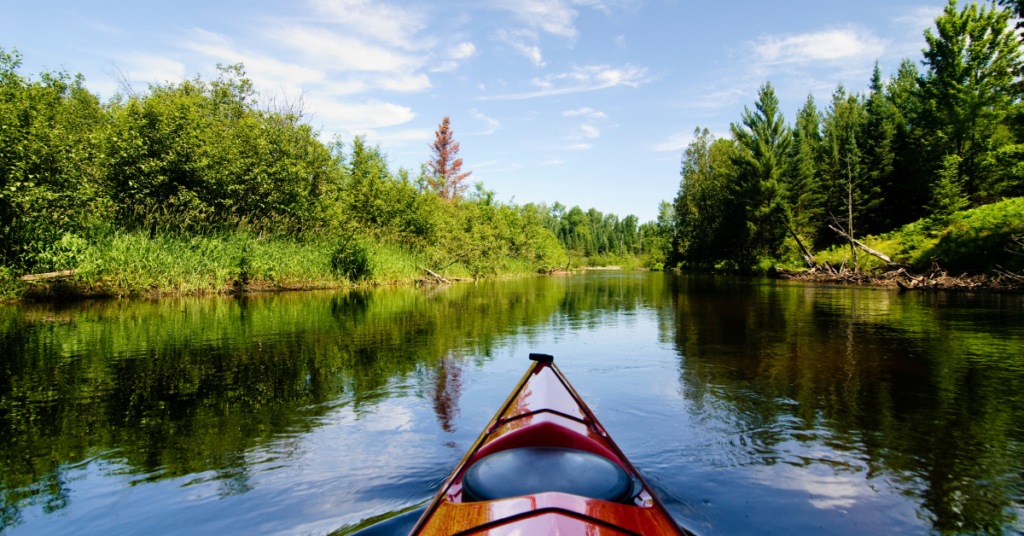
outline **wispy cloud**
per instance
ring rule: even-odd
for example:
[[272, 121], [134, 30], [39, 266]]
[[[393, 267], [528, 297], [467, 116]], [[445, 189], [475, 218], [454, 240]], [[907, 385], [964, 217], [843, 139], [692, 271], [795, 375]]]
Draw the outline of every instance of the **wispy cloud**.
[[654, 145], [650, 150], [657, 152], [677, 152], [685, 148], [692, 141], [693, 137], [692, 133], [677, 133], [671, 135], [667, 141]]
[[596, 127], [592, 125], [585, 124], [580, 125], [580, 129], [585, 137], [590, 138], [598, 138], [600, 135], [600, 130]]
[[934, 21], [943, 11], [943, 6], [919, 6], [908, 10], [902, 15], [895, 18], [894, 22], [906, 25], [913, 31], [923, 33], [925, 28], [934, 27]]
[[617, 46], [624, 49], [626, 48], [626, 40], [624, 35], [619, 35], [614, 41]]
[[596, 119], [604, 119], [608, 116], [602, 112], [589, 108], [585, 107], [574, 110], [567, 110], [562, 112], [562, 115], [566, 117], [579, 116], [585, 116]]
[[425, 26], [425, 18], [423, 14], [412, 10], [367, 0], [310, 0], [310, 4], [320, 13], [320, 21], [344, 26], [350, 31], [391, 46], [409, 49], [422, 48], [426, 45], [414, 41], [415, 34]]
[[555, 165], [562, 164], [566, 162], [565, 160], [559, 158], [555, 158], [555, 159], [546, 160], [546, 161], [539, 162], [539, 165]]
[[527, 44], [525, 39], [530, 39], [536, 42], [536, 35], [528, 31], [517, 31], [511, 32], [504, 30], [498, 30], [495, 34], [495, 38], [511, 46], [515, 51], [528, 58], [538, 67], [545, 67], [546, 63], [543, 59], [541, 51], [538, 46]]
[[524, 99], [604, 89], [622, 85], [637, 87], [648, 80], [647, 75], [647, 69], [627, 64], [619, 68], [611, 68], [606, 65], [585, 66], [575, 67], [572, 72], [549, 75], [543, 78], [534, 78], [531, 83], [541, 88], [539, 91], [504, 95], [496, 95], [480, 97], [481, 100], [503, 100]]
[[470, 42], [464, 42], [450, 48], [449, 53], [449, 57], [456, 59], [464, 59], [473, 56], [476, 52], [476, 48], [474, 44]]
[[488, 129], [482, 132], [475, 133], [479, 135], [485, 135], [494, 133], [501, 126], [500, 122], [487, 116], [475, 109], [471, 109], [470, 112], [475, 119], [482, 121], [488, 125]]
[[594, 145], [587, 143], [583, 143], [577, 142], [567, 147], [567, 149], [574, 150], [587, 150], [591, 149]]
[[410, 108], [395, 104], [372, 99], [359, 103], [350, 103], [331, 98], [314, 98], [309, 99], [309, 109], [323, 119], [329, 120], [332, 127], [345, 130], [362, 129], [371, 129], [397, 125], [405, 123], [413, 119], [416, 115]]
[[771, 63], [792, 63], [822, 61], [835, 61], [876, 57], [884, 51], [887, 41], [877, 37], [870, 32], [852, 27], [842, 29], [831, 29], [818, 32], [793, 35], [764, 37], [753, 44], [754, 53], [760, 61]]
[[574, 21], [579, 12], [570, 7], [568, 2], [560, 0], [505, 0], [496, 4], [500, 8], [510, 11], [522, 22], [533, 28], [538, 28], [546, 32], [571, 39], [576, 37], [578, 33], [574, 25]]

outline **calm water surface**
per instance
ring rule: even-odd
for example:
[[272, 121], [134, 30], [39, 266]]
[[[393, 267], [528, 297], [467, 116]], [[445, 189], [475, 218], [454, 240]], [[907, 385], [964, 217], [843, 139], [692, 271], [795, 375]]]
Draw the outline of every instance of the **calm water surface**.
[[700, 535], [769, 534], [1024, 534], [1024, 296], [906, 294], [870, 289], [807, 287], [764, 280], [676, 276], [657, 273], [605, 273], [414, 289], [22, 306], [0, 307], [0, 532], [13, 535], [56, 534], [239, 535], [348, 534], [366, 520], [416, 506], [431, 497], [526, 370], [529, 351], [549, 352], [629, 458], [656, 488], [678, 521]]

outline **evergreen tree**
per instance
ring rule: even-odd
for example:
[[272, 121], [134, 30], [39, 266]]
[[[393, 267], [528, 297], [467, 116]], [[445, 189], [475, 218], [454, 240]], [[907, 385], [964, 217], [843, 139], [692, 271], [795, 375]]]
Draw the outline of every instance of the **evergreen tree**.
[[823, 193], [818, 182], [822, 157], [821, 114], [817, 109], [812, 94], [808, 94], [807, 100], [798, 112], [793, 130], [793, 140], [790, 152], [790, 163], [787, 175], [787, 198], [796, 229], [802, 234], [813, 237], [817, 223], [825, 219]]
[[729, 217], [734, 218], [733, 233], [728, 241], [732, 259], [742, 267], [750, 267], [759, 257], [777, 254], [787, 231], [779, 219], [786, 217], [782, 177], [788, 165], [787, 159], [792, 140], [790, 129], [785, 123], [773, 88], [769, 82], [760, 88], [754, 112], [745, 107], [741, 124], [732, 123], [731, 132], [740, 149], [732, 160], [737, 170], [734, 179], [730, 183], [731, 208]]
[[864, 100], [856, 94], [848, 94], [841, 83], [834, 92], [832, 102], [823, 122], [823, 161], [819, 184], [824, 194], [821, 198], [824, 204], [814, 208], [826, 217], [816, 222], [817, 226], [815, 247], [824, 247], [836, 243], [841, 239], [829, 227], [833, 218], [845, 222], [844, 227], [849, 228], [854, 220], [859, 218], [870, 199], [864, 192], [864, 181], [863, 152], [859, 142], [867, 119]]
[[899, 115], [898, 111], [886, 93], [879, 65], [876, 61], [870, 85], [870, 92], [865, 103], [866, 121], [862, 141], [866, 174], [864, 188], [868, 201], [862, 208], [864, 216], [863, 230], [868, 234], [886, 231], [892, 228], [890, 215], [896, 207], [893, 203], [886, 203], [886, 197], [892, 192], [895, 179], [895, 171]]

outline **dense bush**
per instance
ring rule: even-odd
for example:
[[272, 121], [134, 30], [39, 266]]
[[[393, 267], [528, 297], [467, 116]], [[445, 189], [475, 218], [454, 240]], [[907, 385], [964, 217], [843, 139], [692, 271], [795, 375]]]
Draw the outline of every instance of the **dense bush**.
[[[63, 72], [43, 73], [36, 82], [19, 74], [21, 56], [0, 50], [0, 265], [0, 289], [9, 297], [20, 273], [77, 268], [79, 283], [105, 293], [157, 288], [218, 289], [225, 285], [293, 281], [300, 284], [371, 280], [376, 277], [414, 278], [422, 266], [464, 274], [493, 274], [526, 271], [559, 263], [565, 252], [536, 209], [497, 202], [493, 193], [478, 186], [478, 196], [444, 198], [429, 187], [425, 169], [414, 180], [405, 169], [391, 170], [385, 154], [358, 136], [346, 147], [339, 139], [327, 146], [298, 110], [275, 111], [262, 106], [241, 65], [219, 67], [219, 78], [208, 82], [199, 77], [176, 84], [153, 85], [142, 94], [128, 88], [105, 104], [83, 87], [83, 79]], [[294, 250], [310, 266], [297, 267], [285, 252]]]
[[0, 262], [18, 270], [63, 268], [66, 260], [60, 253], [62, 247], [88, 233], [94, 218], [103, 212], [105, 205], [98, 197], [99, 181], [102, 167], [101, 138], [106, 117], [97, 97], [84, 90], [82, 76], [71, 77], [66, 71], [43, 73], [36, 82], [18, 74], [22, 58], [17, 52], [7, 53], [0, 47]]

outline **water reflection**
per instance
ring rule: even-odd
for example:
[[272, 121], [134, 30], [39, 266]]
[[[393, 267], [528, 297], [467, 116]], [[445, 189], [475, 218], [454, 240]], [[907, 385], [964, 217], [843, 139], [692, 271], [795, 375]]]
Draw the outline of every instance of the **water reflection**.
[[730, 444], [706, 460], [718, 466], [790, 466], [777, 469], [752, 471], [752, 477], [778, 489], [805, 490], [816, 508], [847, 508], [876, 493], [876, 486], [891, 486], [920, 498], [920, 514], [937, 531], [955, 533], [1002, 533], [1017, 525], [1023, 499], [1021, 442], [1024, 432], [1019, 416], [1024, 413], [1024, 383], [1020, 304], [1015, 297], [968, 297], [953, 295], [900, 295], [891, 292], [762, 285], [723, 285], [719, 282], [678, 279], [673, 311], [677, 348], [681, 357], [683, 393], [696, 414], [734, 432]]
[[159, 534], [230, 533], [296, 534], [348, 533], [364, 521], [406, 511], [432, 495], [524, 371], [527, 351], [550, 352], [635, 465], [658, 487], [676, 515], [701, 534], [817, 532], [1002, 533], [1022, 532], [1024, 375], [1024, 301], [1018, 296], [908, 295], [865, 289], [828, 289], [741, 279], [607, 273], [456, 285], [447, 288], [255, 295], [240, 297], [0, 307], [0, 531], [16, 534], [142, 532]]

